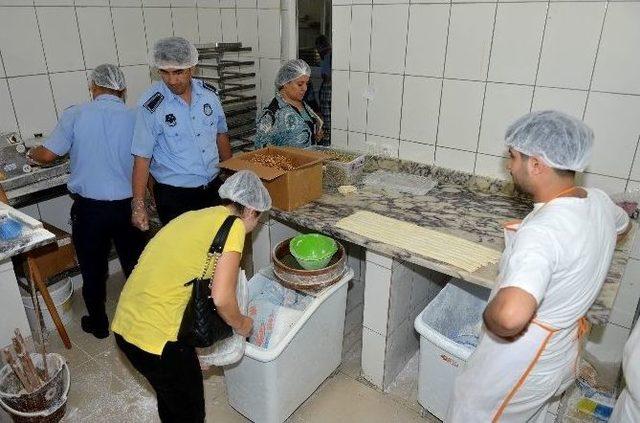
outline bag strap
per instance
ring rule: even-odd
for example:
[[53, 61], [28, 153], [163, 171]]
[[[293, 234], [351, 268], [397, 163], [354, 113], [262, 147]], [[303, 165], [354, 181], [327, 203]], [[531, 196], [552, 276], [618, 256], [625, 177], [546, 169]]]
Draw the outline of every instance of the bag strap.
[[[205, 279], [206, 272], [210, 265], [213, 259], [217, 265], [217, 258], [221, 255], [232, 226], [238, 216], [229, 215], [220, 227], [212, 242], [207, 253], [207, 256], [200, 279]], [[193, 280], [184, 284], [185, 288], [193, 283]], [[215, 266], [214, 271], [215, 273]]]

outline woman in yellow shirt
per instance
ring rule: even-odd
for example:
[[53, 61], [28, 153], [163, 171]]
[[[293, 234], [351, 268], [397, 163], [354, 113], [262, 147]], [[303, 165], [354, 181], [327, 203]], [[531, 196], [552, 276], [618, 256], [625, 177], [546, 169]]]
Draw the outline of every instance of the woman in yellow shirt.
[[185, 287], [184, 283], [200, 276], [211, 242], [228, 215], [237, 215], [213, 274], [212, 264], [206, 271], [206, 277], [213, 277], [212, 298], [219, 314], [237, 333], [248, 337], [253, 327], [252, 319], [241, 314], [236, 299], [237, 277], [245, 236], [256, 227], [260, 213], [271, 208], [270, 196], [256, 175], [248, 171], [240, 171], [229, 178], [218, 190], [224, 205], [185, 213], [169, 223], [149, 242], [122, 291], [112, 325], [117, 344], [135, 368], [146, 378], [156, 391], [159, 415], [162, 422], [204, 422], [205, 410], [202, 374], [195, 349], [178, 341], [177, 336], [184, 312], [192, 291], [191, 286]]

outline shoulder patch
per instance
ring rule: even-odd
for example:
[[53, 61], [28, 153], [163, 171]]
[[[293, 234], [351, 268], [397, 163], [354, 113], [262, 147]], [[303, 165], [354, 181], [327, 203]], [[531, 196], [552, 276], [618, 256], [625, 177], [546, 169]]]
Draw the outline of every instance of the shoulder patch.
[[204, 88], [213, 92], [217, 95], [218, 94], [218, 90], [216, 87], [209, 83], [205, 81], [203, 81], [202, 84]]
[[159, 92], [157, 92], [151, 96], [144, 104], [143, 107], [150, 111], [151, 113], [155, 112], [155, 111], [162, 102], [164, 99], [164, 95]]

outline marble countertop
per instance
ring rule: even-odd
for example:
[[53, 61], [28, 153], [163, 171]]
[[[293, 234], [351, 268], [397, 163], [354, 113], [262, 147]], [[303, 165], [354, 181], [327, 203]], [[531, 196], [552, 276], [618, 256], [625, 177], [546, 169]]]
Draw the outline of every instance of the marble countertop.
[[55, 235], [42, 227], [42, 223], [19, 211], [14, 209], [6, 204], [0, 203], [0, 213], [8, 213], [11, 218], [21, 221], [23, 224], [23, 229], [21, 234], [18, 238], [7, 241], [0, 241], [0, 262], [14, 256], [31, 250], [42, 245], [49, 244], [55, 240]]
[[[271, 216], [279, 220], [315, 230], [356, 244], [379, 253], [435, 270], [448, 275], [490, 288], [494, 287], [498, 274], [498, 264], [486, 266], [474, 272], [467, 272], [454, 266], [390, 245], [374, 241], [334, 226], [341, 219], [359, 210], [365, 210], [439, 231], [481, 244], [499, 251], [504, 249], [502, 223], [509, 220], [524, 218], [532, 208], [531, 202], [525, 197], [514, 195], [513, 187], [506, 183], [429, 166], [389, 159], [370, 158], [365, 170], [385, 169], [433, 177], [438, 181], [438, 186], [424, 196], [416, 196], [407, 194], [382, 192], [360, 185], [357, 193], [345, 197], [332, 189], [326, 189], [322, 197], [291, 212], [272, 209]], [[587, 315], [593, 324], [606, 324], [629, 257], [629, 250], [635, 231], [635, 223], [634, 230], [626, 240], [618, 245], [603, 290]]]

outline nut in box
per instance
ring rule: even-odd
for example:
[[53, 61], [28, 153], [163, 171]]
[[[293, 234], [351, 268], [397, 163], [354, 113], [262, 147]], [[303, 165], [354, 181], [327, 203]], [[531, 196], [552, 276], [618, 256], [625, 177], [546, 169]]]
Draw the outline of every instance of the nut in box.
[[327, 155], [329, 159], [325, 162], [324, 177], [324, 183], [325, 187], [337, 187], [343, 185], [355, 185], [360, 181], [365, 162], [366, 156], [333, 150], [322, 147], [314, 146], [312, 149], [316, 151], [320, 151]]

